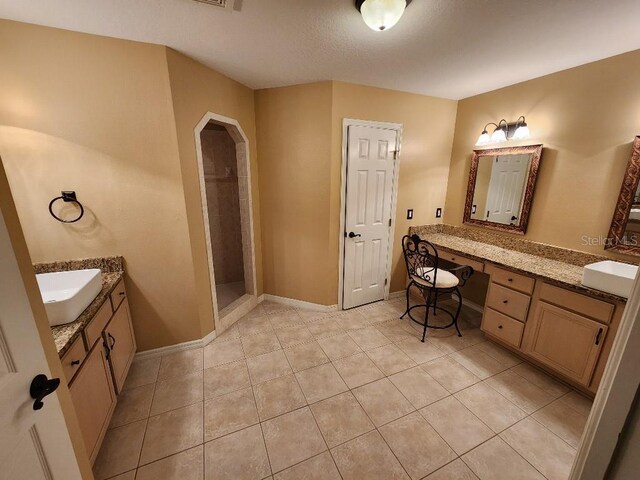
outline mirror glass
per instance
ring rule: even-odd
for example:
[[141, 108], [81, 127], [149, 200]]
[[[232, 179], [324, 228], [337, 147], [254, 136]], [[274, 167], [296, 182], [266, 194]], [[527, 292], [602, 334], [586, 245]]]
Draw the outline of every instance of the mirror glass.
[[497, 148], [484, 150], [475, 150], [472, 157], [464, 216], [465, 223], [518, 233], [525, 233], [542, 149], [542, 145], [532, 145], [530, 146]]
[[640, 185], [635, 189], [629, 213], [628, 219], [625, 226], [624, 233], [621, 239], [621, 243], [636, 246], [640, 245]]
[[521, 220], [521, 214], [524, 197], [525, 188], [529, 174], [529, 170], [532, 154], [508, 154], [504, 155], [479, 156], [478, 167], [473, 199], [471, 218], [476, 220], [487, 221], [507, 225], [519, 225]]

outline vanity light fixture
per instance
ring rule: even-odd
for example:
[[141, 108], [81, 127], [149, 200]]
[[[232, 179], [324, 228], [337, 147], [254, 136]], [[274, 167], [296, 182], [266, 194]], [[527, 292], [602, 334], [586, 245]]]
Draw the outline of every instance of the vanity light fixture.
[[356, 0], [355, 3], [356, 8], [361, 14], [365, 23], [374, 31], [382, 31], [387, 30], [395, 26], [402, 16], [406, 7], [412, 0]]
[[[493, 143], [502, 143], [512, 139], [515, 140], [522, 140], [526, 139], [530, 136], [530, 132], [524, 116], [520, 116], [516, 122], [512, 123], [508, 123], [505, 119], [501, 119], [497, 124], [493, 122], [486, 124], [476, 143], [477, 146], [481, 146]], [[487, 128], [491, 125], [495, 126], [493, 133], [489, 135]]]

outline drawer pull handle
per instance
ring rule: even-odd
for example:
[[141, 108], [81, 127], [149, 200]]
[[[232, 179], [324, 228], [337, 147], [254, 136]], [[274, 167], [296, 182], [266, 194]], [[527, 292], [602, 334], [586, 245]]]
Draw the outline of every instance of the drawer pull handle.
[[80, 364], [80, 360], [75, 360], [71, 361], [71, 366], [79, 365]]
[[108, 335], [109, 339], [113, 342], [110, 345], [110, 349], [113, 350], [116, 343], [116, 339], [111, 335], [113, 334], [108, 333]]
[[512, 278], [508, 278], [507, 281], [509, 282], [513, 282], [513, 279]]
[[508, 304], [508, 300], [503, 300], [503, 304]]
[[599, 345], [600, 343], [601, 336], [603, 332], [603, 328], [599, 328], [599, 329], [596, 336], [595, 341], [595, 345]]
[[503, 325], [498, 325], [498, 329], [503, 329]]
[[124, 293], [126, 292], [123, 291], [119, 292], [119, 294], [120, 296], [124, 296], [126, 294]]

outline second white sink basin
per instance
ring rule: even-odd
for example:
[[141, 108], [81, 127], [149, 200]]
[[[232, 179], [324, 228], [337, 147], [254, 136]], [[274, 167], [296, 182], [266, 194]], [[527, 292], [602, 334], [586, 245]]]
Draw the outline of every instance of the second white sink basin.
[[36, 276], [38, 284], [51, 327], [72, 322], [87, 308], [100, 292], [102, 288], [101, 269], [96, 269], [79, 270], [37, 274]]
[[585, 286], [623, 297], [628, 298], [630, 294], [632, 286], [638, 270], [638, 266], [612, 261], [603, 261], [587, 265], [584, 267], [582, 283]]

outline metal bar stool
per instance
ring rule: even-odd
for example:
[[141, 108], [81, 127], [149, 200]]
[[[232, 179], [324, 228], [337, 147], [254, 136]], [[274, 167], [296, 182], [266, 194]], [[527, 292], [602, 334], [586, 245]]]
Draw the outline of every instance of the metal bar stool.
[[[461, 266], [448, 270], [439, 268], [438, 252], [434, 245], [427, 241], [423, 240], [417, 235], [405, 235], [402, 240], [403, 252], [408, 274], [410, 279], [406, 291], [406, 311], [401, 317], [408, 315], [411, 320], [424, 327], [421, 341], [424, 342], [428, 328], [439, 329], [444, 329], [454, 326], [457, 332], [458, 336], [462, 336], [458, 326], [458, 319], [462, 306], [462, 297], [459, 288], [464, 285], [474, 272], [472, 266]], [[459, 300], [455, 314], [437, 305], [438, 297], [444, 294], [453, 294], [454, 292]], [[435, 316], [439, 310], [451, 317], [451, 322], [443, 326], [428, 324], [430, 309]], [[426, 303], [410, 306], [410, 291], [412, 287], [418, 288]], [[411, 311], [421, 307], [425, 308], [424, 322], [413, 317]]]

